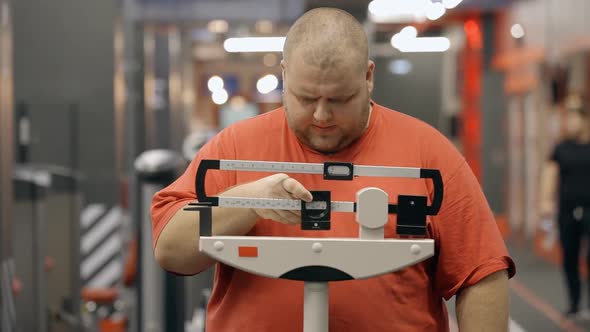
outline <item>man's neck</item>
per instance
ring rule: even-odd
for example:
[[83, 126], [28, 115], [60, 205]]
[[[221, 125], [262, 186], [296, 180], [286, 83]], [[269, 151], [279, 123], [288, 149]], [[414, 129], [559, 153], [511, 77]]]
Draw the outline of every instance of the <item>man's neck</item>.
[[365, 128], [365, 130], [367, 130], [370, 124], [371, 120], [371, 116], [373, 109], [373, 105], [370, 100], [368, 104], [368, 106], [369, 110], [367, 122]]

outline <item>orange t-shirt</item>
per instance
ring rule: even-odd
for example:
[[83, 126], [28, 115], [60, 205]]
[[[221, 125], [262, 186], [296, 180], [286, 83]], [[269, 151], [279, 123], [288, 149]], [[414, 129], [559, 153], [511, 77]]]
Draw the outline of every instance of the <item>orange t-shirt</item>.
[[[444, 299], [450, 299], [460, 288], [472, 285], [493, 272], [508, 269], [511, 278], [515, 269], [479, 184], [462, 156], [444, 136], [424, 122], [373, 103], [369, 127], [358, 141], [344, 151], [328, 156], [320, 154], [301, 144], [287, 125], [283, 108], [242, 121], [225, 129], [204, 146], [182, 176], [172, 184], [155, 195], [152, 207], [154, 244], [168, 221], [178, 209], [195, 198], [195, 175], [200, 159], [231, 159], [322, 163], [326, 161], [345, 161], [360, 165], [398, 166], [440, 169], [444, 185], [444, 199], [438, 215], [427, 219], [427, 237], [435, 240], [435, 256], [399, 271], [368, 279], [331, 282], [329, 286], [329, 331], [448, 331], [448, 317]], [[207, 331], [302, 331], [303, 317], [303, 282], [262, 277], [238, 270], [217, 262], [213, 290], [207, 312]], [[397, 195], [432, 196], [432, 183], [427, 179], [357, 177], [350, 181], [324, 180], [321, 175], [289, 174], [310, 190], [330, 190], [333, 200], [354, 201], [358, 190], [370, 186], [379, 187], [388, 193], [390, 202], [397, 202]], [[303, 231], [298, 227], [261, 219], [247, 235], [256, 236], [331, 237], [358, 237], [359, 227], [352, 213], [333, 213], [331, 231]], [[211, 170], [207, 173], [206, 187], [208, 195], [213, 195], [229, 187], [270, 175], [266, 173]], [[390, 215], [385, 230], [385, 238], [396, 237], [396, 215]], [[370, 257], [351, 257], [351, 259], [370, 259]]]

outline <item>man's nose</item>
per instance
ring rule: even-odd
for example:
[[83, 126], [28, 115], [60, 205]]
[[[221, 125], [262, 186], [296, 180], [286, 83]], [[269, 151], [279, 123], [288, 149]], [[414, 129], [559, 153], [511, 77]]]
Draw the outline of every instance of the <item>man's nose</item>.
[[330, 120], [332, 116], [332, 114], [328, 103], [324, 100], [319, 100], [316, 106], [314, 113], [314, 119], [319, 122], [325, 122]]

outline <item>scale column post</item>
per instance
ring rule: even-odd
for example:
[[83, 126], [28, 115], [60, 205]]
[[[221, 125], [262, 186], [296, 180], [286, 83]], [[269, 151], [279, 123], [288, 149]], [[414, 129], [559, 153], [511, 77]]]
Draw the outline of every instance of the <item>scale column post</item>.
[[328, 332], [329, 320], [329, 295], [328, 282], [318, 282], [306, 281], [304, 284], [304, 332]]

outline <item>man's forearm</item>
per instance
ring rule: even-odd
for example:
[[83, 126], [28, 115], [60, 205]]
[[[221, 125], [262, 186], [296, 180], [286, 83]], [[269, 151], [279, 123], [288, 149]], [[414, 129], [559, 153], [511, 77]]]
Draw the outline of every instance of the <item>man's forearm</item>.
[[[164, 269], [177, 273], [191, 275], [201, 272], [213, 264], [213, 260], [198, 250], [199, 236], [199, 214], [195, 212], [188, 212], [180, 209], [171, 219], [162, 231], [155, 248], [155, 255], [158, 262]], [[250, 209], [216, 208], [212, 210], [213, 228], [213, 234], [220, 235], [243, 235], [250, 231], [258, 219], [257, 214]], [[221, 195], [243, 196], [242, 192], [248, 189], [245, 187], [235, 187]]]
[[559, 166], [554, 162], [548, 162], [544, 167], [541, 178], [540, 193], [541, 194], [540, 201], [546, 204], [554, 201], [555, 193], [557, 185], [558, 178]]
[[476, 284], [463, 290], [457, 295], [456, 306], [457, 319], [460, 331], [497, 332], [508, 331], [509, 307], [509, 300], [508, 279], [507, 272], [504, 270], [495, 273], [485, 278]]

